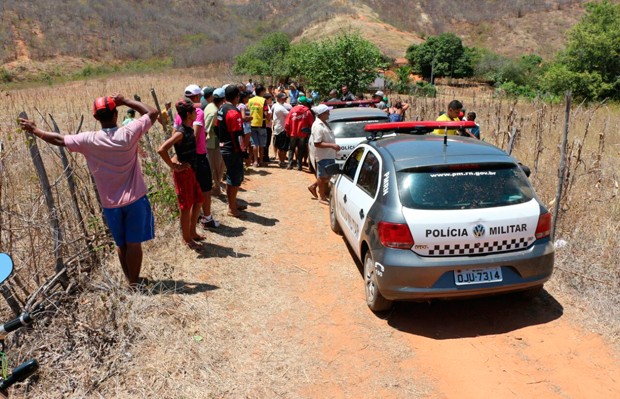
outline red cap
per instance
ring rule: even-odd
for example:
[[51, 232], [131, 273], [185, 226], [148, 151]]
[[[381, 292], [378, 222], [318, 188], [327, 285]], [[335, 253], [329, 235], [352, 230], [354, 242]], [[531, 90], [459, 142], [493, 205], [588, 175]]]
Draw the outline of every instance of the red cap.
[[94, 116], [99, 110], [106, 110], [111, 111], [115, 110], [116, 106], [116, 105], [113, 98], [109, 96], [105, 96], [107, 97], [100, 97], [95, 100], [93, 106], [93, 112]]

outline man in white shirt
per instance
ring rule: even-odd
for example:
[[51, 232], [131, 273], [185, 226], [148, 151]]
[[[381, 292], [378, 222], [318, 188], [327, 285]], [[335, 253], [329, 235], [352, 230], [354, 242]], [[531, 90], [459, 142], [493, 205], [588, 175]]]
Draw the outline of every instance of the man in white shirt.
[[286, 106], [287, 95], [284, 93], [278, 93], [276, 96], [276, 104], [274, 104], [272, 108], [273, 122], [273, 126], [272, 130], [274, 135], [273, 144], [277, 153], [281, 168], [286, 166], [286, 156], [289, 146], [289, 138], [285, 131], [285, 122], [286, 118], [289, 113], [289, 110]]
[[255, 87], [251, 78], [248, 81], [247, 85], [246, 83], [246, 92], [253, 94], [255, 90]]
[[[331, 128], [327, 122], [330, 114], [328, 106], [321, 104], [312, 108], [312, 110], [316, 116], [311, 129], [311, 135], [310, 139], [313, 143], [315, 147], [315, 157], [317, 168], [317, 181], [307, 188], [315, 198], [320, 197], [319, 202], [325, 205], [329, 205], [327, 197], [327, 190], [328, 182], [331, 176], [326, 170], [327, 166], [335, 163], [336, 154], [341, 149], [335, 140], [335, 136]], [[319, 191], [317, 196], [317, 186]]]

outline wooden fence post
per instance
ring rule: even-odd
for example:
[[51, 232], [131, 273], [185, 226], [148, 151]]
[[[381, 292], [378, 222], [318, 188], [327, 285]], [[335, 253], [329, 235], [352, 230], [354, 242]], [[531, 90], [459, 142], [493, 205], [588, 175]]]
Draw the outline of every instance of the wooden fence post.
[[572, 97], [572, 91], [567, 91], [566, 96], [565, 123], [560, 151], [559, 177], [555, 199], [554, 208], [552, 232], [551, 237], [552, 241], [555, 239], [556, 227], [561, 205], [562, 193], [565, 179], [566, 155], [567, 146], [569, 130], [570, 113]]
[[[67, 181], [68, 186], [74, 211], [76, 215], [80, 228], [93, 263], [96, 261], [96, 253], [93, 248], [92, 241], [90, 237], [84, 221], [84, 218], [80, 209], [74, 177], [74, 171], [70, 164], [64, 148], [65, 147], [59, 146], [58, 149], [62, 161], [64, 174]], [[60, 130], [56, 122], [51, 114], [48, 114], [52, 122], [54, 131], [60, 135]], [[81, 128], [83, 119], [83, 114], [76, 133], [77, 134]]]
[[[62, 246], [61, 248], [62, 235], [59, 218], [59, 213], [55, 205], [49, 180], [36, 142], [36, 138], [32, 133], [26, 132], [26, 139], [30, 154], [42, 188], [50, 216], [50, 222], [52, 230], [53, 242], [53, 251], [55, 259], [55, 267], [56, 273], [64, 268], [64, 263], [62, 257]], [[27, 114], [23, 111], [19, 114], [19, 118], [28, 119]]]
[[515, 144], [518, 132], [518, 130], [517, 128], [513, 126], [512, 129], [510, 136], [510, 139], [508, 145], [508, 146], [507, 152], [510, 156], [512, 152]]

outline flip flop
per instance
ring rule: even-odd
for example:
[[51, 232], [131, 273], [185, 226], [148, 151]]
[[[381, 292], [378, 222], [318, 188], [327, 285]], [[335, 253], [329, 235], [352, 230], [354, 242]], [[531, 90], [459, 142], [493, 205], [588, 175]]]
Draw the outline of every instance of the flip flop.
[[324, 205], [329, 205], [329, 201], [325, 199], [320, 199], [319, 202], [320, 203]]
[[318, 198], [318, 193], [317, 195], [316, 187], [314, 186], [309, 186], [307, 187], [310, 192], [315, 199]]

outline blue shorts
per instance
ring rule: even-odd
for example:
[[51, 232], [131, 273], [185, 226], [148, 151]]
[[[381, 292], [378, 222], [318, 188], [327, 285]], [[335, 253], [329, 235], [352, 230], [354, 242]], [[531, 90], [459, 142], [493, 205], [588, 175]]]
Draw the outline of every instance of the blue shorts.
[[242, 156], [238, 153], [222, 153], [222, 157], [224, 161], [226, 168], [226, 184], [230, 186], [239, 187], [243, 181], [244, 175], [244, 165]]
[[251, 135], [251, 145], [254, 146], [265, 147], [267, 144], [267, 137], [268, 137], [266, 128], [252, 128]]
[[117, 208], [104, 208], [103, 210], [107, 224], [117, 246], [122, 247], [129, 243], [139, 243], [153, 239], [155, 237], [154, 228], [154, 219], [150, 203], [146, 195], [138, 200], [128, 205]]
[[324, 159], [317, 162], [318, 169], [317, 173], [319, 178], [328, 178], [332, 176], [332, 175], [327, 173], [326, 168], [328, 166], [332, 164], [336, 164], [335, 159]]

